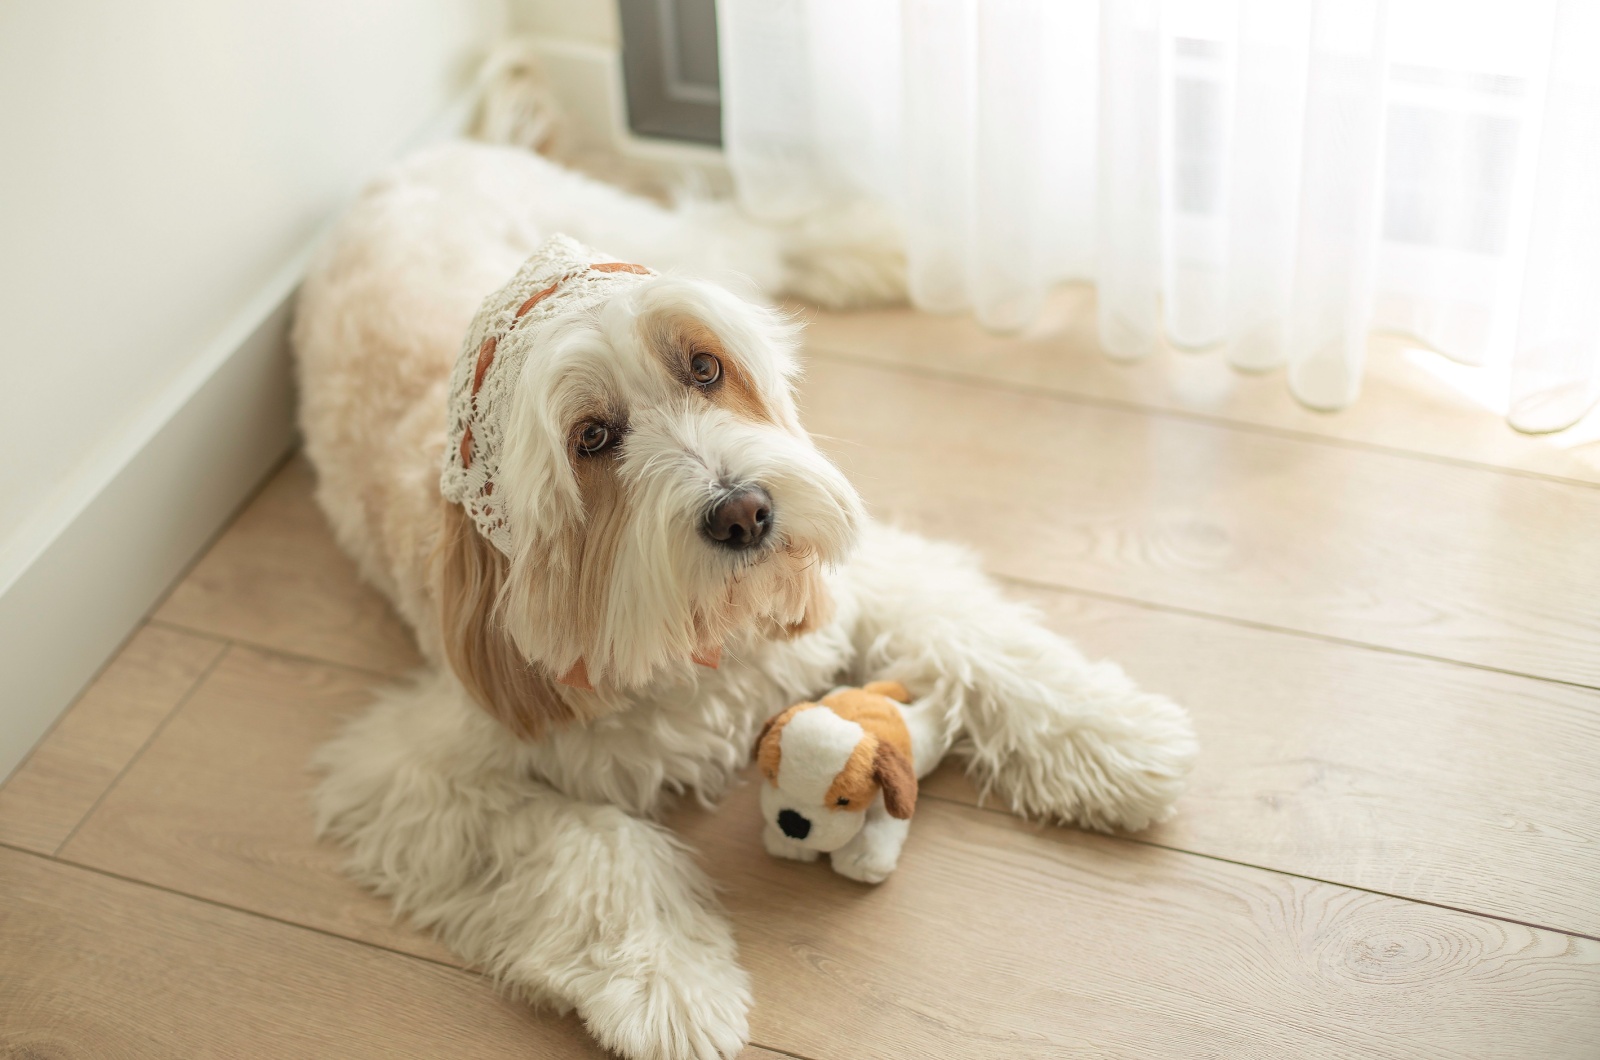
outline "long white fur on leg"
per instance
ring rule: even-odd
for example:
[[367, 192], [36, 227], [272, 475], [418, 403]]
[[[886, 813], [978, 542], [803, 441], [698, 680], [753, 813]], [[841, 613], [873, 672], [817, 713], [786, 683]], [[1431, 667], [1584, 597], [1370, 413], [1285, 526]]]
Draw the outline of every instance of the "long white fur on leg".
[[845, 576], [860, 610], [854, 632], [862, 674], [900, 679], [917, 694], [943, 704], [950, 727], [960, 725], [969, 771], [984, 792], [997, 791], [1017, 813], [1074, 823], [1101, 830], [1140, 829], [1169, 816], [1198, 750], [1188, 713], [1165, 697], [1140, 690], [1114, 662], [1089, 663], [1072, 644], [1043, 628], [1029, 607], [1004, 599], [967, 551], [879, 525], [869, 527]]
[[632, 1060], [711, 1060], [735, 1055], [748, 1040], [749, 981], [738, 965], [730, 926], [716, 910], [709, 883], [676, 841], [659, 827], [608, 805], [577, 802], [530, 778], [508, 761], [508, 739], [467, 703], [452, 677], [436, 676], [412, 688], [391, 692], [318, 753], [314, 763], [327, 773], [317, 792], [319, 829], [351, 849], [351, 872], [423, 927], [435, 929], [451, 948], [529, 1000], [575, 1009], [601, 1044]]

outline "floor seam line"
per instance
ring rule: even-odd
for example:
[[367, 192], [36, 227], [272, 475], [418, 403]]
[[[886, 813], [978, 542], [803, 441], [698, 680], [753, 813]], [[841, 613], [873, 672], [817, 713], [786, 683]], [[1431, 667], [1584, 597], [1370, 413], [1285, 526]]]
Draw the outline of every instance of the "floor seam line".
[[806, 1055], [759, 1042], [752, 1040], [747, 1043], [747, 1044], [782, 1056], [792, 1058], [792, 1060], [812, 1060], [814, 1059]]
[[193, 697], [231, 651], [231, 645], [225, 644], [166, 713], [129, 759], [121, 766], [108, 785], [103, 789], [61, 842], [55, 847], [50, 856], [58, 857], [122, 781], [131, 769], [149, 749], [175, 716], [191, 701]]
[[1091, 832], [1071, 826], [1052, 825], [1048, 822], [1020, 816], [1005, 809], [968, 802], [949, 796], [930, 793], [922, 796], [930, 800], [982, 813], [1001, 816], [1032, 825], [1084, 832], [1098, 837], [1254, 870], [1365, 893], [1418, 905], [1521, 926], [1568, 937], [1600, 942], [1600, 936], [1578, 931], [1416, 897], [1236, 859], [1123, 834]]
[[90, 690], [122, 655], [137, 634], [149, 624], [147, 615], [137, 620], [114, 650], [104, 659], [98, 668], [80, 688], [72, 698], [54, 717], [47, 728], [33, 743], [0, 784], [0, 791], [24, 771], [27, 765], [57, 730], [66, 718], [84, 698]]
[[332, 939], [415, 960], [453, 971], [482, 976], [468, 967], [394, 948], [378, 943], [219, 900], [64, 857], [30, 850], [0, 839], [0, 847], [106, 878], [197, 902], [275, 924], [307, 931]]
[[[405, 681], [405, 674], [373, 669], [350, 663], [303, 654], [238, 636], [226, 636], [199, 630], [185, 624], [168, 619], [150, 618], [149, 623], [170, 629], [222, 642], [261, 653], [293, 661], [331, 667], [392, 682]], [[419, 665], [427, 668], [428, 664], [424, 659]]]
[[1539, 674], [1349, 638], [1308, 630], [1147, 600], [1115, 593], [985, 570], [998, 581], [1029, 588], [1089, 597], [1146, 609], [1350, 647], [1554, 684], [1590, 692], [1600, 692], [1600, 686], [1569, 679]]
[[1600, 483], [1501, 465], [1466, 460], [1402, 448], [1238, 420], [1179, 409], [1166, 408], [1076, 392], [989, 379], [950, 370], [907, 364], [841, 352], [831, 346], [806, 344], [806, 352], [820, 359], [970, 386], [980, 389], [1119, 411], [1165, 417], [1227, 429], [1344, 449], [1500, 474], [1592, 490], [1600, 490]]

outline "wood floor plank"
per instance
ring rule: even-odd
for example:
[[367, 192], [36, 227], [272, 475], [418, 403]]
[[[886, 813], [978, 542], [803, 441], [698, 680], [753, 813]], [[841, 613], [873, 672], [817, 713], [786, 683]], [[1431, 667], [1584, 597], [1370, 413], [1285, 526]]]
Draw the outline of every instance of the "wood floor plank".
[[386, 673], [402, 674], [420, 662], [410, 633], [379, 593], [361, 581], [352, 562], [341, 552], [312, 496], [314, 476], [303, 456], [296, 456], [278, 473], [153, 614], [157, 620], [302, 655]]
[[1600, 555], [1600, 490], [1121, 411], [1064, 403], [843, 362], [812, 363], [801, 394], [808, 425], [853, 478], [877, 514], [934, 535], [968, 542], [999, 573], [1578, 683], [1600, 686]]
[[822, 863], [802, 866], [769, 858], [761, 848], [754, 784], [738, 792], [718, 813], [687, 809], [678, 823], [688, 839], [701, 847], [736, 922], [741, 952], [755, 980], [754, 1037], [768, 1044], [817, 1057], [1051, 1058], [1069, 1055], [1140, 1057], [1472, 1057], [1591, 1057], [1600, 1035], [1600, 943], [1078, 832], [1035, 828], [1013, 818], [936, 801], [920, 804], [898, 873], [877, 890], [846, 881]]
[[1038, 322], [1021, 336], [997, 336], [985, 332], [967, 315], [941, 317], [905, 308], [840, 314], [795, 307], [807, 321], [806, 347], [824, 354], [891, 364], [1098, 400], [1129, 403], [1152, 409], [1214, 417], [1243, 424], [1520, 470], [1600, 483], [1600, 449], [1592, 423], [1561, 436], [1530, 436], [1511, 430], [1502, 417], [1445, 383], [1424, 365], [1444, 363], [1433, 354], [1407, 355], [1418, 344], [1396, 336], [1374, 336], [1369, 342], [1362, 394], [1355, 404], [1333, 416], [1308, 409], [1293, 400], [1281, 371], [1250, 375], [1233, 370], [1220, 354], [1164, 350], [1132, 365], [1107, 359], [1097, 339], [1093, 288], [1076, 284], [1055, 292]]
[[[1596, 936], [1600, 931], [1600, 692], [1056, 592], [1013, 590], [1040, 609], [1048, 625], [1075, 640], [1091, 656], [1117, 659], [1142, 686], [1172, 695], [1191, 709], [1203, 749], [1177, 816], [1139, 838], [1209, 855]], [[976, 793], [953, 762], [926, 782], [926, 792], [974, 803]]]
[[307, 762], [315, 746], [333, 735], [341, 719], [368, 703], [377, 680], [355, 671], [234, 647], [60, 853], [69, 860], [335, 933], [449, 963], [455, 959], [441, 944], [394, 921], [387, 903], [367, 894], [342, 875], [338, 849], [314, 842], [310, 794], [314, 781]]
[[0, 789], [0, 842], [52, 854], [222, 651], [222, 643], [177, 631], [145, 626], [136, 633]]
[[[764, 1045], [816, 1058], [1056, 1056], [1068, 1051], [1131, 1056], [1405, 1056], [1427, 1041], [1429, 1056], [1575, 1056], [1600, 1026], [1600, 944], [1161, 849], [1018, 822], [1006, 816], [930, 799], [919, 812], [901, 873], [875, 891], [836, 878], [824, 867], [774, 862], [760, 849], [753, 785], [745, 785], [716, 813], [687, 810], [676, 819], [724, 889], [758, 993], [753, 1036]], [[362, 697], [362, 681], [334, 667], [235, 649], [216, 668], [76, 836], [63, 855], [99, 868], [401, 950], [439, 956], [432, 943], [388, 922], [386, 909], [337, 876], [338, 853], [311, 841], [305, 756]]]
[[0, 852], [0, 1053], [10, 1057], [226, 1058], [433, 1058], [441, 1056], [603, 1058], [575, 1019], [536, 1014], [499, 996], [488, 982], [464, 973], [225, 909], [8, 850]]

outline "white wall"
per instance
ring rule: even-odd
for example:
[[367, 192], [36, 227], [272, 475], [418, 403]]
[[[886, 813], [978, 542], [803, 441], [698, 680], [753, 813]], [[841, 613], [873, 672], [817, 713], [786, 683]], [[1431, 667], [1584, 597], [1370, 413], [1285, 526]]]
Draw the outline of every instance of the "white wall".
[[0, 780], [9, 772], [169, 583], [292, 442], [292, 389], [284, 334], [293, 293], [314, 236], [358, 186], [458, 101], [504, 19], [503, 0], [0, 0]]
[[509, 0], [510, 25], [513, 31], [520, 34], [620, 48], [620, 31], [616, 0]]
[[498, 0], [7, 0], [0, 4], [0, 504], [0, 581], [46, 535], [76, 469], [119, 435], [267, 280], [302, 247], [346, 195], [460, 91], [499, 14]]

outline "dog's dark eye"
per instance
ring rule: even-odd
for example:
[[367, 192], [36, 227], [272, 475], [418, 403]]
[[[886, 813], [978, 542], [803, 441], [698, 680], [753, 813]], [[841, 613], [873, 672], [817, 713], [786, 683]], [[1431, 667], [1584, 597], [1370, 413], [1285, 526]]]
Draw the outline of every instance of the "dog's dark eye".
[[584, 425], [578, 436], [578, 450], [585, 455], [593, 455], [604, 450], [613, 444], [616, 434], [611, 428], [604, 424], [596, 422], [591, 422]]
[[848, 798], [841, 797], [836, 800], [836, 805], [841, 806], [845, 806], [849, 805], [850, 801]]
[[722, 369], [720, 362], [714, 355], [708, 353], [700, 352], [694, 354], [690, 363], [690, 375], [697, 386], [706, 387], [714, 383], [720, 378]]

